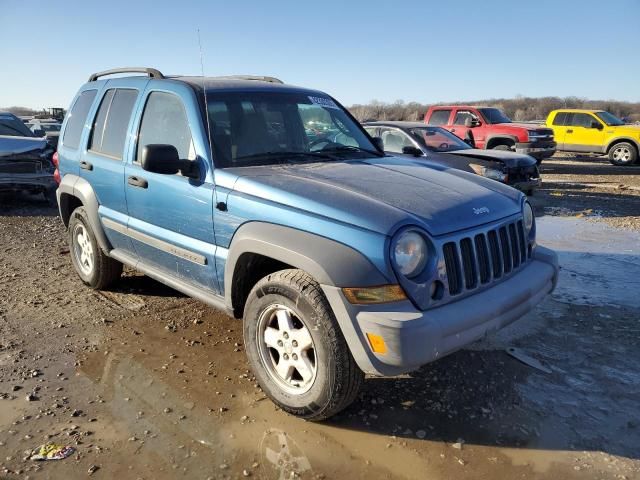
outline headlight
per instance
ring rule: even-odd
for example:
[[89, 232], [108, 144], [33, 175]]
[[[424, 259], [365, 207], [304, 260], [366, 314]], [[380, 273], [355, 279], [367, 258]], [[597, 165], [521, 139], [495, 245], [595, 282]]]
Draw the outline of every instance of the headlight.
[[507, 174], [500, 170], [486, 167], [481, 165], [475, 164], [469, 164], [476, 174], [495, 180], [502, 182], [507, 182]]
[[529, 202], [525, 201], [523, 211], [523, 224], [527, 237], [529, 236], [532, 229], [534, 220], [534, 216], [532, 208]]
[[398, 238], [393, 249], [395, 262], [402, 274], [407, 277], [412, 277], [418, 275], [424, 268], [427, 261], [427, 244], [423, 237], [418, 233], [411, 231], [407, 231]]

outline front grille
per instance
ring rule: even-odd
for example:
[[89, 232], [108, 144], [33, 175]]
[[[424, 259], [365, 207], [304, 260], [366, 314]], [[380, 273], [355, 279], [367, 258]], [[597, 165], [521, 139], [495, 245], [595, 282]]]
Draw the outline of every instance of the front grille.
[[517, 270], [526, 263], [529, 257], [522, 221], [518, 220], [513, 222], [453, 241], [448, 242], [443, 245], [443, 255], [447, 274], [449, 295], [457, 295], [466, 290], [471, 290], [496, 280]]
[[526, 182], [530, 180], [539, 178], [539, 171], [536, 165], [525, 167], [513, 167], [507, 171], [509, 178], [510, 182], [515, 183], [522, 182]]

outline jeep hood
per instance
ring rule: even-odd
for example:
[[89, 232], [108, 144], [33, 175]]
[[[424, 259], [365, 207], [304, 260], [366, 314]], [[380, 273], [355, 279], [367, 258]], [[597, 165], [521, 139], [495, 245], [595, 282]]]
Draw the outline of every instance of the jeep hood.
[[[444, 166], [394, 157], [372, 159], [249, 167], [224, 169], [235, 176], [233, 190], [269, 201], [388, 235], [403, 225], [411, 224], [420, 226], [433, 236], [437, 236], [491, 222], [520, 212], [520, 193], [497, 182]], [[233, 209], [232, 194], [228, 208]]]

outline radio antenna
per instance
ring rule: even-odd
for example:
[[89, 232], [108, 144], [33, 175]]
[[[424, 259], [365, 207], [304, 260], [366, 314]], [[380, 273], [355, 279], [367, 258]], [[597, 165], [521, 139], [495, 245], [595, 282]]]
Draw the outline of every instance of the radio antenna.
[[205, 82], [204, 68], [203, 57], [203, 52], [200, 33], [200, 29], [198, 27], [197, 33], [199, 48], [201, 68], [201, 75], [203, 92], [204, 96], [205, 110], [207, 131], [210, 150], [211, 161], [213, 164], [213, 149], [211, 135], [211, 129], [208, 108], [207, 92]]

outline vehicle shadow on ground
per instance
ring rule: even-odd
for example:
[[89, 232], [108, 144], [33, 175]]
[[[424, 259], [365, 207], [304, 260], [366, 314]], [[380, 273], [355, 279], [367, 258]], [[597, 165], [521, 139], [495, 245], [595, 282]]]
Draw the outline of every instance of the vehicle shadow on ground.
[[593, 214], [603, 217], [618, 217], [637, 216], [640, 209], [640, 195], [622, 194], [619, 190], [601, 191], [595, 191], [588, 186], [577, 184], [564, 184], [555, 186], [550, 182], [537, 191], [535, 196], [529, 198], [537, 217], [541, 217], [545, 215], [554, 215], [554, 209], [558, 209], [558, 214], [565, 216], [575, 216], [570, 213], [580, 214], [582, 210], [590, 210], [589, 214]]
[[544, 175], [566, 175], [603, 176], [609, 175], [614, 176], [636, 175], [640, 173], [640, 164], [628, 166], [616, 166], [610, 163], [607, 157], [553, 157], [542, 162], [541, 173], [544, 181]]
[[48, 202], [42, 194], [31, 194], [19, 192], [19, 193], [2, 192], [0, 195], [0, 216], [9, 217], [21, 217], [42, 216], [51, 217], [59, 215], [56, 207], [50, 206]]
[[105, 290], [113, 293], [128, 294], [138, 294], [151, 297], [174, 298], [186, 298], [186, 295], [176, 290], [145, 275], [138, 273], [131, 269], [127, 269], [124, 275], [114, 284]]

